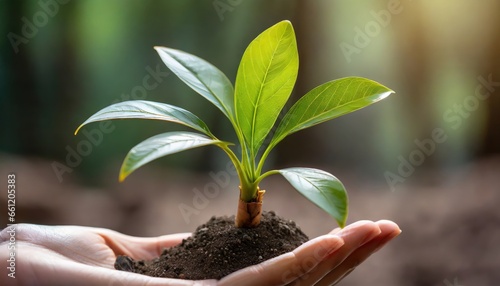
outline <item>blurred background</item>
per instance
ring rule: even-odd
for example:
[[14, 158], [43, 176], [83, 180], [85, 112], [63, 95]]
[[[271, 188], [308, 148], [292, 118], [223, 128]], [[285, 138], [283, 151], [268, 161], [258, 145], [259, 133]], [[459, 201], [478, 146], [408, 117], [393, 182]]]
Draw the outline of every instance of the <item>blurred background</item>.
[[[200, 116], [220, 139], [232, 141], [235, 137], [224, 116], [167, 70], [152, 47], [158, 45], [180, 49], [205, 59], [218, 67], [234, 82], [239, 60], [249, 42], [265, 29], [284, 19], [291, 20], [296, 31], [300, 58], [299, 76], [288, 106], [317, 85], [336, 78], [353, 75], [371, 78], [395, 90], [396, 94], [378, 104], [293, 135], [276, 148], [269, 160], [268, 168], [303, 166], [320, 168], [332, 173], [344, 182], [350, 197], [350, 223], [362, 219], [392, 219], [404, 230], [397, 240], [364, 263], [339, 285], [500, 285], [500, 210], [500, 10], [499, 1], [417, 1], [403, 0], [363, 1], [208, 0], [198, 1], [74, 1], [66, 0], [10, 1], [0, 0], [0, 119], [0, 183], [5, 186], [8, 173], [14, 172], [17, 178], [16, 221], [45, 224], [71, 224], [111, 228], [131, 235], [148, 236], [191, 231], [214, 215], [232, 215], [236, 209], [238, 180], [228, 168], [229, 161], [219, 149], [208, 147], [166, 157], [142, 167], [121, 184], [117, 182], [119, 167], [129, 149], [144, 139], [161, 132], [183, 129], [177, 125], [160, 122], [133, 120], [113, 121], [108, 125], [90, 124], [75, 137], [72, 132], [90, 115], [111, 103], [134, 99], [144, 99], [177, 105]], [[267, 190], [264, 207], [298, 223], [311, 238], [335, 228], [333, 219], [298, 194], [281, 177], [271, 177], [260, 186]], [[195, 201], [214, 181], [218, 187], [213, 198]], [[0, 205], [8, 205], [5, 191], [0, 197]], [[6, 211], [1, 212], [2, 225], [7, 223]]]

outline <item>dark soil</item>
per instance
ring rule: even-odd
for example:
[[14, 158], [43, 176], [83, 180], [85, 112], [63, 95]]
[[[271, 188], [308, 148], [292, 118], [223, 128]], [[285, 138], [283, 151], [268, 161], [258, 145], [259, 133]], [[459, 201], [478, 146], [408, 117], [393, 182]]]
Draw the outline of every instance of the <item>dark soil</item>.
[[259, 227], [247, 229], [234, 227], [234, 216], [228, 217], [213, 217], [206, 223], [198, 227], [191, 237], [184, 239], [180, 245], [164, 250], [161, 256], [150, 261], [136, 261], [127, 256], [118, 256], [115, 263], [115, 269], [138, 273], [156, 277], [163, 277], [195, 280], [204, 279], [219, 279], [242, 268], [259, 263], [287, 252], [291, 251], [308, 240], [307, 236], [299, 229], [293, 221], [281, 219], [272, 212], [264, 212]]

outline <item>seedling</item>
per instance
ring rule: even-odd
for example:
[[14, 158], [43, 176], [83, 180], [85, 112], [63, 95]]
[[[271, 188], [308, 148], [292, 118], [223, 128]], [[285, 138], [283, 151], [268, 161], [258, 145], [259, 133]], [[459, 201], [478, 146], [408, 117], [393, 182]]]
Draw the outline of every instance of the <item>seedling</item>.
[[[300, 193], [331, 215], [342, 228], [346, 224], [348, 199], [344, 185], [334, 176], [324, 171], [311, 168], [290, 168], [263, 172], [264, 163], [274, 147], [289, 135], [304, 129], [362, 108], [385, 98], [394, 92], [387, 87], [368, 79], [357, 77], [347, 77], [325, 83], [313, 89], [300, 98], [286, 113], [278, 125], [274, 134], [270, 133], [291, 93], [297, 77], [299, 60], [294, 30], [289, 21], [282, 21], [266, 30], [251, 42], [244, 53], [237, 72], [235, 87], [219, 69], [202, 59], [182, 51], [164, 47], [155, 47], [166, 66], [186, 84], [218, 108], [232, 124], [240, 145], [238, 149], [231, 143], [219, 140], [201, 119], [189, 111], [168, 104], [141, 100], [129, 101], [114, 104], [99, 111], [86, 120], [75, 132], [88, 123], [105, 120], [131, 118], [161, 120], [178, 123], [194, 129], [197, 133], [180, 131], [163, 133], [147, 139], [131, 149], [122, 164], [118, 180], [122, 181], [135, 170], [147, 163], [164, 156], [201, 146], [214, 145], [220, 147], [228, 156], [236, 168], [240, 182], [240, 197], [235, 221], [236, 227], [256, 227], [260, 222], [264, 190], [259, 189], [259, 183], [269, 175], [280, 174]], [[263, 147], [266, 137], [271, 141]], [[241, 150], [239, 157], [234, 150]]]

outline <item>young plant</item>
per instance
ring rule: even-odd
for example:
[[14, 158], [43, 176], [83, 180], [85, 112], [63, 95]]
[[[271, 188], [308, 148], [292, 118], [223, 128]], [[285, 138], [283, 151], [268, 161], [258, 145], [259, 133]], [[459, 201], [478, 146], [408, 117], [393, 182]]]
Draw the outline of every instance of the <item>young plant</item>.
[[[357, 77], [347, 77], [325, 83], [313, 89], [300, 98], [289, 110], [278, 125], [274, 134], [269, 134], [291, 93], [295, 83], [298, 71], [298, 57], [297, 46], [293, 27], [289, 21], [282, 21], [266, 30], [251, 42], [244, 53], [239, 66], [234, 87], [225, 75], [211, 64], [193, 55], [177, 50], [164, 47], [155, 47], [166, 66], [186, 84], [218, 108], [225, 115], [232, 125], [238, 139], [241, 152], [239, 157], [231, 147], [233, 144], [218, 139], [200, 118], [188, 111], [178, 107], [162, 103], [139, 100], [117, 103], [100, 110], [85, 121], [76, 131], [88, 123], [105, 120], [131, 118], [161, 120], [178, 123], [189, 127], [199, 132], [169, 132], [157, 135], [145, 140], [130, 150], [121, 167], [118, 180], [122, 181], [136, 169], [157, 158], [185, 150], [208, 145], [218, 146], [227, 154], [237, 170], [240, 182], [240, 194], [235, 223], [237, 227], [256, 227], [260, 222], [264, 190], [259, 189], [259, 183], [269, 175], [280, 174], [300, 193], [331, 215], [342, 228], [346, 223], [348, 201], [346, 191], [342, 183], [334, 176], [324, 171], [311, 168], [290, 168], [263, 172], [264, 163], [274, 147], [290, 134], [362, 108], [385, 98], [393, 92], [385, 86], [368, 79]], [[262, 146], [266, 138], [270, 139], [269, 144]]]

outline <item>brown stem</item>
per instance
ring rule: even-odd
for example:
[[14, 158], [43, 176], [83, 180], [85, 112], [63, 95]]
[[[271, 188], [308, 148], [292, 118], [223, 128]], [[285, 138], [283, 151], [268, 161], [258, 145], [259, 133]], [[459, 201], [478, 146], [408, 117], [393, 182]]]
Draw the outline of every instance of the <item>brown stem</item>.
[[266, 190], [261, 190], [258, 188], [257, 196], [254, 201], [250, 202], [246, 202], [240, 199], [239, 198], [238, 208], [235, 220], [236, 227], [241, 228], [250, 228], [258, 226], [260, 222], [262, 211], [262, 204], [263, 196]]

